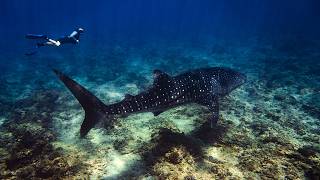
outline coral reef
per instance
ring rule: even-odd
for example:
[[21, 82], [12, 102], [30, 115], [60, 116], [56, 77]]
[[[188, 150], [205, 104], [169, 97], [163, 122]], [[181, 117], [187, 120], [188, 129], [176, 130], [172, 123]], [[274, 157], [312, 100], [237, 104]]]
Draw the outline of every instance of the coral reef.
[[320, 114], [319, 42], [302, 39], [294, 39], [272, 42], [254, 38], [245, 43], [220, 41], [199, 45], [180, 42], [169, 46], [161, 41], [132, 47], [126, 42], [104, 47], [81, 54], [71, 53], [64, 56], [53, 54], [39, 57], [39, 61], [49, 61], [64, 70], [108, 104], [123, 99], [126, 93], [135, 94], [152, 84], [152, 69], [161, 69], [171, 74], [176, 74], [188, 69], [209, 66], [226, 66], [235, 68], [247, 74], [248, 82], [225, 98], [221, 100], [219, 122], [212, 128], [208, 127], [209, 110], [196, 104], [186, 105], [168, 110], [155, 117], [150, 113], [135, 114], [119, 120], [109, 129], [102, 122], [83, 139], [79, 139], [79, 129], [84, 114], [76, 101], [47, 68], [35, 63], [18, 65], [14, 60], [7, 66], [13, 71], [5, 71], [0, 80], [0, 105], [1, 109], [0, 116], [0, 178], [5, 179], [27, 178], [70, 179], [79, 177], [97, 179], [184, 179], [188, 180], [199, 179], [319, 179], [320, 165]]
[[0, 163], [1, 171], [0, 175], [1, 179], [48, 179], [46, 178], [57, 179], [71, 177], [75, 176], [83, 168], [81, 163], [72, 162], [61, 148], [55, 148], [52, 143], [56, 140], [56, 134], [48, 127], [52, 127], [51, 122], [51, 114], [54, 110], [55, 103], [54, 103], [58, 96], [57, 92], [51, 91], [43, 91], [35, 94], [29, 98], [21, 100], [14, 106], [11, 113], [8, 118], [1, 127], [0, 144], [2, 144], [1, 151], [1, 159]]

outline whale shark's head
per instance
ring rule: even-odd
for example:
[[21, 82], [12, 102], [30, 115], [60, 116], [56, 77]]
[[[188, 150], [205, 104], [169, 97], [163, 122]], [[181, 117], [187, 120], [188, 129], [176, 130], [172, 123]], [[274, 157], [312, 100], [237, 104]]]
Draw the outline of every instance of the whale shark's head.
[[229, 94], [229, 93], [243, 84], [247, 81], [247, 79], [246, 75], [228, 68], [223, 68], [222, 72], [220, 72], [218, 76], [219, 78], [219, 83], [221, 86], [221, 94], [224, 95]]

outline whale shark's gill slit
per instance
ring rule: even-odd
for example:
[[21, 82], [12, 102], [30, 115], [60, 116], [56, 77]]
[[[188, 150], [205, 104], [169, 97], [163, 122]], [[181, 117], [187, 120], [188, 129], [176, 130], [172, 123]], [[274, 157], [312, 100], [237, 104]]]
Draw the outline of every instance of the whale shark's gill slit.
[[59, 78], [72, 93], [76, 98], [79, 102], [83, 108], [85, 112], [85, 117], [80, 130], [80, 136], [83, 137], [96, 125], [99, 120], [106, 117], [106, 111], [105, 111], [107, 106], [100, 100], [89, 91], [75, 81], [70, 78], [57, 70], [53, 69], [55, 73]]

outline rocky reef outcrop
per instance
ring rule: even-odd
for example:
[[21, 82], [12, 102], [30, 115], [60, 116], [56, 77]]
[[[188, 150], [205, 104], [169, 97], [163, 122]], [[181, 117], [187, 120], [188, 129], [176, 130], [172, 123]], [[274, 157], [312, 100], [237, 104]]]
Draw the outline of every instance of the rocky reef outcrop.
[[54, 132], [52, 128], [52, 118], [51, 114], [55, 109], [55, 100], [59, 97], [56, 91], [40, 91], [29, 98], [21, 100], [15, 103], [12, 108], [1, 128], [0, 135], [0, 151], [1, 155], [0, 166], [0, 179], [52, 179], [73, 178], [80, 170], [84, 170], [82, 164], [71, 159], [68, 156], [61, 148], [55, 148], [52, 143], [57, 140]]

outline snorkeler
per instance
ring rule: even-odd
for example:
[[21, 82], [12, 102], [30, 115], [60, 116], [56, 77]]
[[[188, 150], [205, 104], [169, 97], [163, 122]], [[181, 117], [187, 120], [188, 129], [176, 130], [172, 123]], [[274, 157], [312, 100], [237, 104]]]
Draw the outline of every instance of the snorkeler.
[[[64, 44], [78, 44], [80, 41], [80, 34], [84, 32], [84, 29], [82, 28], [77, 28], [77, 29], [73, 31], [70, 35], [62, 37], [56, 40], [48, 38], [48, 36], [46, 35], [31, 34], [27, 34], [26, 37], [28, 39], [41, 41], [36, 44], [36, 48], [38, 48], [44, 46], [53, 46], [58, 47]], [[28, 56], [33, 55], [37, 53], [37, 51], [33, 51], [25, 54]]]

